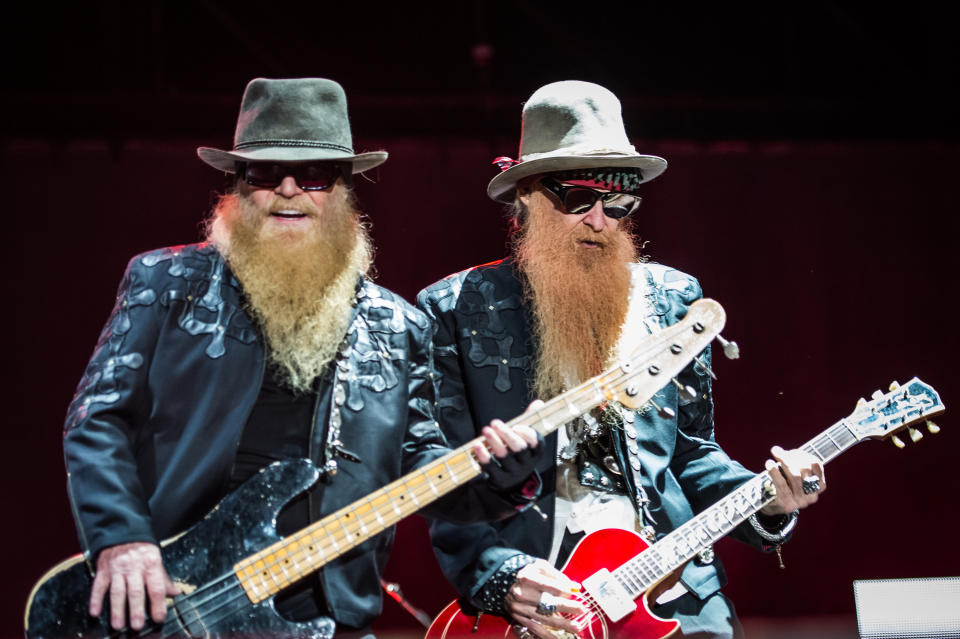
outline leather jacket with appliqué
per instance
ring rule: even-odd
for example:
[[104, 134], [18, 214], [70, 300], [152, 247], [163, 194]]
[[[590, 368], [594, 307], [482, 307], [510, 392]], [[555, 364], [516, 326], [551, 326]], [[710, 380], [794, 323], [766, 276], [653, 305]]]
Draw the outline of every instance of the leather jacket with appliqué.
[[[120, 284], [117, 300], [70, 405], [65, 425], [64, 446], [69, 495], [82, 548], [91, 561], [105, 547], [127, 542], [157, 542], [178, 533], [203, 517], [224, 496], [243, 428], [257, 398], [265, 370], [264, 340], [242, 304], [242, 288], [217, 250], [206, 243], [161, 249], [133, 257]], [[429, 324], [424, 314], [389, 291], [364, 279], [359, 282], [352, 323], [345, 341], [350, 347], [344, 365], [352, 372], [342, 380], [327, 374], [318, 393], [332, 393], [336, 383], [342, 387], [340, 437], [344, 449], [356, 453], [362, 463], [340, 460], [338, 469], [311, 508], [315, 515], [330, 514], [450, 450], [435, 422]], [[380, 578], [393, 537], [392, 529], [369, 540], [322, 568], [321, 580], [335, 621], [354, 627], [366, 627], [381, 610]], [[516, 503], [468, 488], [426, 512], [466, 521], [515, 513]], [[323, 468], [329, 415], [314, 414], [310, 446], [314, 464]]]
[[[417, 303], [435, 323], [434, 354], [438, 372], [438, 419], [452, 445], [468, 441], [493, 418], [508, 420], [523, 412], [532, 400], [529, 387], [533, 357], [529, 311], [523, 300], [521, 279], [510, 258], [458, 272], [422, 290]], [[632, 423], [636, 437], [631, 442], [621, 429], [616, 448], [622, 469], [632, 461], [626, 451], [633, 442], [640, 471], [625, 474], [625, 478], [638, 480], [643, 490], [639, 496], [634, 486], [630, 494], [650, 500], [646, 505], [656, 522], [655, 531], [659, 539], [755, 475], [728, 457], [715, 441], [710, 377], [700, 366], [690, 365], [677, 377], [679, 382], [697, 389], [696, 400], [680, 399], [674, 384], [668, 384], [654, 396], [658, 405], [674, 408], [676, 418], [663, 418], [654, 410], [634, 411]], [[549, 557], [554, 523], [557, 439], [555, 433], [546, 438], [547, 450], [538, 469], [544, 484], [537, 506], [505, 521], [458, 526], [437, 522], [431, 528], [432, 543], [441, 568], [463, 598], [462, 602], [483, 610], [480, 591], [508, 559], [520, 552], [543, 558]], [[701, 288], [694, 278], [659, 264], [631, 264], [633, 270], [640, 269], [647, 282], [647, 301], [654, 325], [666, 326], [682, 320], [690, 304], [701, 296]], [[727, 582], [720, 560], [705, 564], [695, 559], [683, 571], [682, 582], [696, 596], [704, 600]], [[752, 527], [744, 523], [730, 534], [763, 550], [770, 549]], [[699, 358], [710, 365], [709, 347]]]

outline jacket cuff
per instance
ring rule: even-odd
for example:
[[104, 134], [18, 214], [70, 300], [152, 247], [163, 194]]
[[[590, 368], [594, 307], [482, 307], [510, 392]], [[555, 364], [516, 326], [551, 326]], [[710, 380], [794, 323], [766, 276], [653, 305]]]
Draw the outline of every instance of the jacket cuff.
[[517, 574], [525, 566], [536, 561], [535, 557], [523, 553], [519, 553], [506, 559], [484, 584], [475, 595], [476, 602], [484, 612], [506, 617], [505, 598], [511, 586], [515, 583]]

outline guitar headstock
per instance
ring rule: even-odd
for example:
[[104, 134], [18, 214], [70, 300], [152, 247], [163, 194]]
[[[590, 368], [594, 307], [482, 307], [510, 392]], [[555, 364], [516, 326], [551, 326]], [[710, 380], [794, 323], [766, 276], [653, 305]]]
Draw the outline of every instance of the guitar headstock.
[[648, 402], [656, 392], [665, 386], [705, 349], [719, 334], [725, 323], [725, 312], [722, 306], [714, 300], [705, 298], [692, 303], [682, 321], [678, 322], [647, 338], [632, 352], [629, 360], [620, 364], [615, 370], [620, 375], [610, 384], [615, 394], [609, 399], [615, 399], [628, 408], [635, 409]]
[[[895, 381], [886, 395], [877, 390], [871, 400], [861, 400], [852, 414], [844, 420], [859, 441], [867, 438], [882, 439], [892, 437], [897, 447], [904, 447], [903, 442], [895, 434], [902, 430], [909, 429], [910, 439], [916, 443], [923, 435], [911, 426], [932, 416], [943, 412], [945, 408], [938, 394], [932, 387], [915, 377], [901, 387]], [[932, 433], [939, 432], [939, 427], [928, 421], [928, 430]]]

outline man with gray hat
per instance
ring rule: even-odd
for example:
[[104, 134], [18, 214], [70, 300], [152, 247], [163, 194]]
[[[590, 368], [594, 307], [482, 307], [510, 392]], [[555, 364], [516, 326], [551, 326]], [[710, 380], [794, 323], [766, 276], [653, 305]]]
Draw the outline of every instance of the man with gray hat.
[[[64, 439], [69, 494], [83, 550], [95, 573], [88, 612], [97, 618], [108, 592], [112, 628], [134, 628], [166, 618], [165, 598], [178, 592], [165, 571], [158, 541], [183, 531], [203, 517], [226, 494], [276, 460], [308, 458], [322, 471], [322, 480], [292, 501], [275, 522], [282, 537], [367, 495], [450, 450], [435, 422], [429, 323], [424, 314], [366, 277], [373, 251], [352, 190], [352, 176], [385, 162], [386, 152], [354, 153], [343, 88], [329, 79], [251, 80], [244, 94], [232, 150], [200, 148], [197, 155], [206, 163], [236, 177], [235, 188], [220, 198], [209, 222], [206, 242], [151, 251], [132, 258], [120, 286], [116, 303], [68, 410]], [[389, 532], [367, 540], [276, 596], [275, 607], [288, 620], [326, 619], [311, 626], [311, 637], [332, 633], [334, 619], [338, 629], [362, 632], [381, 611], [380, 578], [393, 537]], [[435, 504], [429, 514], [464, 520], [506, 516], [528, 505], [538, 488], [533, 469], [537, 436], [531, 429], [509, 432], [497, 424], [484, 432], [489, 449], [476, 444], [473, 451], [490, 478]], [[215, 538], [204, 552], [217, 553]], [[258, 635], [256, 626], [238, 632]], [[491, 466], [491, 453], [502, 461]]]
[[[490, 198], [510, 205], [514, 230], [510, 257], [451, 275], [420, 292], [417, 303], [435, 323], [434, 345], [438, 371], [438, 418], [451, 443], [474, 438], [477, 425], [519, 415], [533, 398], [548, 400], [624, 360], [649, 335], [681, 320], [702, 290], [695, 279], [679, 271], [638, 259], [630, 216], [641, 205], [640, 187], [667, 169], [663, 158], [637, 153], [625, 132], [618, 98], [604, 87], [585, 82], [567, 81], [542, 86], [524, 103], [519, 161], [497, 158], [502, 171], [487, 186]], [[559, 571], [581, 538], [606, 528], [639, 532], [650, 542], [661, 538], [756, 475], [726, 455], [714, 440], [709, 348], [639, 411], [611, 403], [561, 428], [549, 438], [539, 470], [545, 485], [536, 507], [505, 521], [458, 526], [435, 522], [430, 532], [439, 564], [460, 594], [465, 615], [482, 611], [501, 616], [539, 637], [551, 638], [551, 628], [576, 633], [588, 611], [577, 584]], [[732, 532], [733, 536], [768, 551], [788, 539], [799, 509], [814, 503], [825, 486], [822, 465], [807, 453], [774, 448], [766, 469], [772, 469], [777, 499]], [[726, 575], [708, 547], [684, 568], [678, 584], [657, 595], [653, 613], [680, 621], [683, 635], [724, 637], [742, 633], [731, 604], [720, 592]]]

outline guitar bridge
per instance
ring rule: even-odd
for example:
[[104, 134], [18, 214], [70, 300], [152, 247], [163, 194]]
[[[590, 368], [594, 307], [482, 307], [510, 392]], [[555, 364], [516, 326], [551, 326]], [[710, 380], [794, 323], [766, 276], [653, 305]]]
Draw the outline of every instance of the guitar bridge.
[[615, 622], [619, 621], [635, 611], [637, 607], [633, 599], [626, 590], [613, 576], [607, 569], [602, 569], [583, 581], [582, 586], [593, 598], [610, 621]]

